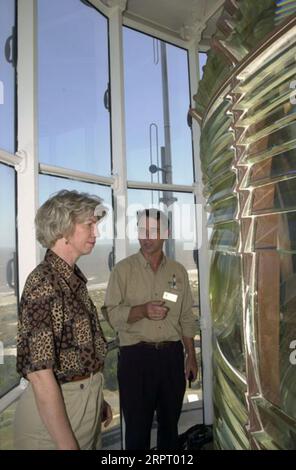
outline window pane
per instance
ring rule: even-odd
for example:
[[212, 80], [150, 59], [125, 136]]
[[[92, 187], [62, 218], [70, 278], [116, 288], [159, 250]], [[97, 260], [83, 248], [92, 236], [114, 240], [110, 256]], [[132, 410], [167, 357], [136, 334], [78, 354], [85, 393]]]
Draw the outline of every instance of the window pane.
[[[191, 131], [187, 124], [187, 115], [190, 101], [187, 54], [188, 52], [124, 27], [125, 100], [126, 118], [126, 142], [128, 179], [132, 180], [162, 182], [180, 184], [192, 184], [193, 178], [192, 149], [192, 142]], [[148, 170], [151, 164], [160, 169], [154, 173]]]
[[104, 107], [104, 97], [109, 81], [108, 38], [108, 24], [106, 18], [94, 9], [84, 4], [79, 0], [38, 0], [38, 70], [39, 84], [39, 154], [41, 162], [82, 171], [104, 175], [109, 175], [111, 166], [110, 147], [110, 112]]
[[14, 109], [15, 81], [15, 70], [13, 64], [13, 50], [14, 46], [13, 37], [13, 30], [15, 22], [15, 0], [0, 0], [0, 148], [1, 148], [11, 153], [15, 153], [15, 113]]
[[0, 164], [0, 225], [2, 229], [0, 232], [0, 396], [2, 396], [18, 382], [19, 378], [15, 370], [16, 348], [17, 314], [17, 297], [16, 293], [17, 289], [16, 258], [15, 221], [15, 174], [14, 170], [7, 166]]
[[[62, 189], [72, 190], [76, 190], [80, 192], [85, 192], [99, 196], [104, 200], [104, 205], [110, 208], [110, 213], [99, 227], [100, 231], [100, 236], [97, 240], [96, 245], [91, 254], [87, 256], [81, 257], [77, 263], [87, 278], [88, 280], [88, 290], [99, 312], [103, 302], [110, 271], [108, 262], [113, 252], [113, 232], [111, 210], [112, 205], [111, 198], [111, 188], [81, 182], [41, 175], [40, 178], [40, 205], [52, 195]], [[103, 320], [102, 326], [104, 326], [106, 337], [114, 337], [113, 331]], [[45, 250], [41, 248], [41, 259], [44, 257]]]

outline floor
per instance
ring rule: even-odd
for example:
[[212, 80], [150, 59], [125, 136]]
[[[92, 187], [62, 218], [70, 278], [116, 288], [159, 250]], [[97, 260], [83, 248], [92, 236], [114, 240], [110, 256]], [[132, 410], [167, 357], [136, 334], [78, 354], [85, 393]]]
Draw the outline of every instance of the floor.
[[[192, 402], [184, 404], [182, 412], [179, 423], [179, 435], [182, 434], [194, 425], [203, 423], [203, 405], [202, 400]], [[121, 440], [120, 425], [118, 424], [109, 430], [111, 431], [104, 432], [102, 439], [102, 445], [104, 450], [121, 450]], [[156, 421], [153, 424], [151, 439], [151, 447], [154, 448], [156, 441]]]

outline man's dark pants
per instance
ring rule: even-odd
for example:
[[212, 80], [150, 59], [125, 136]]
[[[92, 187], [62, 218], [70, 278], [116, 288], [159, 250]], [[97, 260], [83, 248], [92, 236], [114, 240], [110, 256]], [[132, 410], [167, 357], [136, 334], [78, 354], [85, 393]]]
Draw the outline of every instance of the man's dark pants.
[[184, 370], [184, 356], [182, 342], [162, 342], [156, 347], [148, 343], [139, 343], [135, 345], [121, 347], [118, 366], [118, 375], [121, 405], [125, 422], [125, 441], [127, 450], [142, 449], [146, 450], [150, 448], [150, 436], [154, 413], [156, 409], [158, 422], [157, 441], [157, 450], [177, 450], [178, 422], [180, 416], [186, 384]]

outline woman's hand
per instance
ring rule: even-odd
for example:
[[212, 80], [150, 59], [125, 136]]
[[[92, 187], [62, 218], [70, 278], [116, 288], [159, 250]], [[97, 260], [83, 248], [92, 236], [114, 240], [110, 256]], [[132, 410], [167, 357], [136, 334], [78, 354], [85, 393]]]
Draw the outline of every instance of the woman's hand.
[[104, 423], [104, 427], [106, 428], [111, 422], [113, 418], [112, 408], [111, 407], [107, 401], [103, 400], [101, 408], [101, 422]]

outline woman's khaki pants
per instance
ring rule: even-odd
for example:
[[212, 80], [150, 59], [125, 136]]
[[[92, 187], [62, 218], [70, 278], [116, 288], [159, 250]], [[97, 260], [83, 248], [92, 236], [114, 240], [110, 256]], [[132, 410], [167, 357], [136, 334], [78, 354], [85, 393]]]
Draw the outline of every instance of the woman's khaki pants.
[[[61, 385], [62, 394], [64, 399], [66, 410], [74, 433], [81, 449], [84, 450], [96, 449], [100, 448], [101, 442], [100, 443], [101, 435], [100, 431], [101, 425], [100, 413], [102, 401], [103, 381], [103, 376], [99, 371], [88, 378], [81, 381], [69, 382]], [[22, 450], [53, 450], [56, 448], [54, 443], [40, 417], [37, 407], [32, 387], [30, 382], [21, 397], [16, 408], [14, 427], [15, 449]]]

